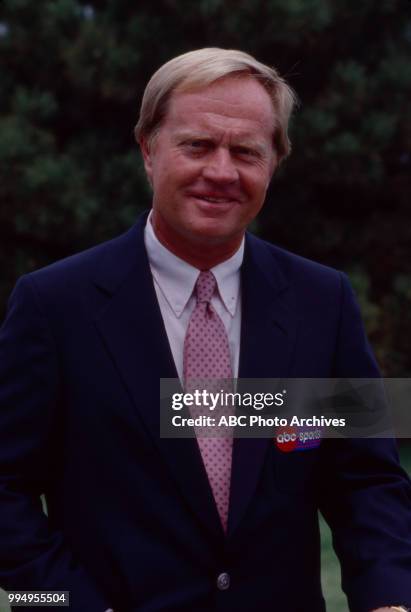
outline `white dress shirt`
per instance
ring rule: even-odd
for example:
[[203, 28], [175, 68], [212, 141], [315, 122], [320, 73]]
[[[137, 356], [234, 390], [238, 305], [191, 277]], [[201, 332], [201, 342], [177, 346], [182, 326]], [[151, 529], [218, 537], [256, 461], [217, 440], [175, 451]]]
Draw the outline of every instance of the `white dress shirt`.
[[[184, 341], [190, 317], [195, 307], [196, 299], [193, 293], [200, 270], [175, 255], [162, 244], [156, 236], [152, 225], [150, 212], [145, 229], [144, 239], [157, 297], [175, 364], [180, 381], [183, 382], [183, 355]], [[241, 304], [240, 269], [242, 263], [244, 251], [244, 238], [239, 248], [229, 259], [211, 268], [217, 282], [218, 291], [214, 294], [211, 303], [215, 310], [222, 320], [227, 332], [229, 342], [232, 368], [234, 378], [238, 377], [240, 346]]]

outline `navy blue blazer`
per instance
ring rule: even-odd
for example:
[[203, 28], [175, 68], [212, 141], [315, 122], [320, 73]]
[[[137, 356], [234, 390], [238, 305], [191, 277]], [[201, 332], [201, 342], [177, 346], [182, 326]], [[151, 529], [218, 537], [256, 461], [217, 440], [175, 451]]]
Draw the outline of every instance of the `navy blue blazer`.
[[[195, 439], [161, 439], [159, 435], [159, 378], [177, 376], [156, 297], [143, 240], [145, 216], [130, 230], [118, 238], [20, 278], [11, 297], [7, 317], [0, 333], [0, 586], [10, 590], [70, 590], [72, 612], [102, 612], [110, 606], [117, 612], [258, 611], [323, 612], [325, 608], [320, 585], [320, 541], [317, 515], [320, 508], [333, 530], [335, 547], [342, 564], [343, 583], [352, 612], [363, 612], [387, 603], [411, 604], [410, 482], [398, 464], [395, 446], [392, 440], [324, 440], [319, 447], [300, 453], [280, 453], [271, 439], [235, 439], [228, 533], [224, 535]], [[364, 334], [359, 311], [345, 275], [287, 252], [247, 234], [242, 276], [241, 377], [375, 377], [379, 372]], [[219, 590], [216, 579], [222, 571], [230, 574], [230, 588]], [[42, 512], [40, 493], [47, 497], [48, 517]]]

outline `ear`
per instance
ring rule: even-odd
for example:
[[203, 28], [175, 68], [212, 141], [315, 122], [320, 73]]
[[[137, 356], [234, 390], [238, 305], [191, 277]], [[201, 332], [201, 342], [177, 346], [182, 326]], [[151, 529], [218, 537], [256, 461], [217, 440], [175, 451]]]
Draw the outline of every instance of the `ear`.
[[139, 138], [139, 143], [143, 159], [145, 170], [150, 183], [152, 182], [152, 174], [153, 170], [152, 165], [153, 141], [149, 142], [149, 140], [143, 136]]

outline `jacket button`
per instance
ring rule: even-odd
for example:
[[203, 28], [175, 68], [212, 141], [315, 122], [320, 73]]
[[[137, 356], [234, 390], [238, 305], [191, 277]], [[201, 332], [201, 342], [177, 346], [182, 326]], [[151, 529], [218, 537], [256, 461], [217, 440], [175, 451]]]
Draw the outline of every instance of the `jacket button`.
[[226, 590], [229, 588], [230, 584], [230, 576], [228, 573], [224, 572], [217, 577], [217, 588], [220, 590]]

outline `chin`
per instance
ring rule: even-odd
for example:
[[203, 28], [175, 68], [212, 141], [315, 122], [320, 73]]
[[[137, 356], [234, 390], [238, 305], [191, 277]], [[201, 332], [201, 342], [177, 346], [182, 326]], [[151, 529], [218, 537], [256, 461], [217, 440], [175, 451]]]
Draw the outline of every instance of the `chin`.
[[223, 216], [215, 217], [217, 216], [201, 216], [189, 221], [187, 228], [189, 228], [193, 231], [197, 231], [200, 233], [213, 233], [217, 235], [231, 235], [239, 232], [238, 223], [234, 223], [233, 220]]
[[216, 244], [214, 245], [228, 243], [234, 240], [239, 236], [240, 232], [236, 232], [224, 230], [221, 226], [219, 227], [210, 227], [198, 229], [197, 231], [191, 231], [190, 236], [199, 244], [203, 244], [205, 245]]

